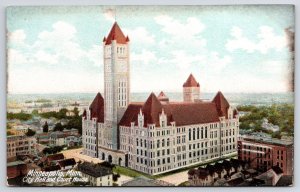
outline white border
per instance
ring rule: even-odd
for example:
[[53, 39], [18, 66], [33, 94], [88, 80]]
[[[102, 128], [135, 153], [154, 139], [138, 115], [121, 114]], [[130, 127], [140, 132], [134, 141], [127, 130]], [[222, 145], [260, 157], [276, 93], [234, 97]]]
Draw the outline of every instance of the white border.
[[300, 171], [297, 167], [298, 153], [297, 155], [299, 141], [297, 134], [299, 133], [300, 125], [299, 127], [300, 122], [296, 117], [300, 117], [298, 101], [300, 96], [297, 87], [299, 84], [299, 68], [296, 63], [295, 68], [295, 137], [295, 150], [294, 167], [295, 171], [294, 176], [294, 187], [287, 187], [283, 188], [279, 187], [253, 187], [251, 188], [247, 187], [241, 188], [237, 187], [233, 188], [232, 187], [212, 188], [214, 187], [204, 188], [199, 187], [195, 188], [182, 188], [178, 187], [174, 188], [121, 188], [123, 187], [115, 188], [94, 188], [86, 187], [76, 188], [66, 187], [62, 188], [54, 187], [39, 187], [33, 188], [7, 187], [6, 184], [6, 126], [6, 61], [6, 53], [5, 49], [6, 43], [6, 26], [5, 7], [16, 5], [22, 6], [41, 5], [223, 5], [246, 4], [295, 4], [296, 43], [295, 41], [296, 49], [296, 62], [299, 63], [297, 59], [299, 55], [297, 48], [300, 44], [298, 36], [299, 34], [299, 9], [300, 1], [294, 0], [143, 0], [145, 1], [137, 0], [129, 0], [125, 1], [119, 0], [111, 1], [113, 0], [6, 0], [0, 0], [0, 40], [1, 44], [0, 69], [0, 93], [0, 116], [1, 142], [0, 146], [1, 162], [1, 180], [0, 191], [41, 191], [46, 192], [55, 190], [56, 191], [95, 191], [100, 191], [104, 190], [113, 191], [120, 191], [118, 190], [127, 191], [127, 190], [134, 191], [169, 191], [169, 190], [182, 192], [183, 191], [220, 191], [224, 192], [231, 191], [270, 191], [274, 192], [283, 190], [286, 191], [300, 191], [300, 179], [297, 177]]

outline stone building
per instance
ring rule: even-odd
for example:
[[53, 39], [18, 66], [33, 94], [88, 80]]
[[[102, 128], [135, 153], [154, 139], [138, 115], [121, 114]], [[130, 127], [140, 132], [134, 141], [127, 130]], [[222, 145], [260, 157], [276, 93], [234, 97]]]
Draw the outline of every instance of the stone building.
[[283, 171], [283, 175], [293, 175], [293, 155], [294, 151], [293, 150], [294, 146], [293, 141], [279, 140], [280, 139], [252, 136], [245, 136], [240, 138], [238, 142], [238, 156], [240, 160], [248, 161], [250, 166], [255, 169], [262, 171], [266, 171], [274, 166], [278, 166]]
[[22, 136], [18, 135], [20, 136], [7, 136], [7, 158], [13, 158], [17, 156], [18, 155], [36, 155], [36, 138], [34, 137]]
[[157, 96], [152, 92], [145, 102], [130, 102], [130, 78], [129, 49], [129, 38], [124, 35], [117, 23], [115, 23], [112, 28], [107, 38], [103, 38], [104, 60], [104, 98], [99, 92], [88, 109], [83, 114], [82, 140], [84, 149], [84, 154], [102, 159], [115, 164], [128, 167], [149, 174], [155, 175], [213, 159], [217, 159], [224, 156], [236, 153], [237, 139], [239, 132], [239, 119], [237, 110], [229, 104], [223, 94], [219, 91], [215, 96], [212, 101], [204, 101], [200, 99], [200, 85], [191, 74], [183, 85], [183, 102], [173, 102], [162, 92]]

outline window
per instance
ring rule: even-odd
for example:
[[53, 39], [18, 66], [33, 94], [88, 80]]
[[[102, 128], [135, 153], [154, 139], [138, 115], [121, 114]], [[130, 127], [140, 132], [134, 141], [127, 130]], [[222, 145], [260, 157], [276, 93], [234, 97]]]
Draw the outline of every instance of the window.
[[191, 141], [191, 130], [189, 128], [189, 141]]
[[195, 135], [196, 137], [195, 132], [195, 128], [193, 128], [193, 140], [195, 140]]
[[197, 139], [199, 139], [199, 137], [200, 131], [198, 126], [197, 131]]

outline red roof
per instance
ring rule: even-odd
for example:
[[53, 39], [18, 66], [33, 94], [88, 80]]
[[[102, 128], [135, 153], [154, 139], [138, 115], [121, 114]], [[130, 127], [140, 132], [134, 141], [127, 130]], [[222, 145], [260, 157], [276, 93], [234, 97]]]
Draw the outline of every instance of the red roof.
[[168, 125], [171, 122], [175, 121], [177, 126], [208, 123], [215, 122], [219, 121], [219, 117], [217, 108], [215, 103], [211, 102], [199, 102], [191, 103], [183, 102], [169, 103], [161, 104], [156, 96], [152, 92], [144, 104], [130, 104], [124, 114], [119, 124], [119, 125], [124, 126], [130, 126], [133, 121], [137, 125], [138, 114], [141, 109], [144, 116], [144, 125], [146, 128], [148, 124], [155, 124], [156, 127], [159, 127], [159, 116], [163, 110], [167, 117]]
[[228, 118], [228, 110], [229, 106], [230, 106], [228, 102], [222, 93], [222, 92], [219, 91], [214, 98], [212, 102], [214, 102], [217, 108], [219, 116], [226, 116], [224, 117]]
[[47, 156], [47, 158], [49, 162], [53, 161], [60, 160], [64, 159], [64, 155], [61, 153], [57, 153], [59, 154], [55, 154]]
[[129, 40], [128, 35], [126, 38], [125, 36], [117, 23], [118, 22], [115, 22], [109, 33], [108, 37], [106, 39], [104, 36], [103, 43], [104, 41], [106, 46], [107, 45], [111, 44], [113, 40], [116, 40], [117, 43], [122, 44], [126, 44]]
[[89, 108], [90, 109], [91, 117], [92, 118], [97, 118], [97, 122], [104, 122], [104, 100], [101, 94], [99, 93], [98, 93], [91, 104]]
[[200, 85], [196, 80], [192, 74], [190, 74], [190, 75], [186, 81], [183, 85], [183, 87], [200, 87]]
[[169, 101], [169, 99], [162, 90], [157, 97], [159, 101]]
[[142, 108], [142, 111], [144, 115], [144, 123], [145, 125], [150, 124], [154, 124], [157, 126], [159, 126], [159, 115], [162, 111], [162, 106], [160, 102], [157, 97], [156, 97], [154, 93], [151, 93], [150, 95], [144, 104]]

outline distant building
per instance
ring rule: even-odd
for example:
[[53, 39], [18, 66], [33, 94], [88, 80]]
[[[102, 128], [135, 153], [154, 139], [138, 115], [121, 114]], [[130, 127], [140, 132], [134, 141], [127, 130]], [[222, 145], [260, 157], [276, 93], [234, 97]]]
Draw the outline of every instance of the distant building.
[[217, 180], [224, 179], [226, 180], [231, 178], [231, 176], [235, 173], [241, 172], [246, 167], [246, 163], [242, 161], [235, 159], [231, 159], [230, 161], [226, 160], [224, 160], [221, 162], [217, 162], [214, 164], [209, 164], [205, 166], [207, 167], [200, 167], [197, 169], [190, 169], [188, 172], [188, 179], [190, 186], [214, 186], [215, 183], [217, 186], [222, 185], [220, 182], [216, 183]]
[[77, 167], [80, 172], [82, 172], [83, 177], [87, 177], [91, 186], [112, 186], [113, 184], [113, 173], [111, 168], [106, 167], [102, 166], [99, 164], [95, 164], [87, 162], [85, 162], [78, 164], [78, 167]]
[[59, 154], [54, 154], [46, 156], [44, 160], [43, 161], [44, 165], [56, 165], [58, 161], [64, 160], [65, 158], [63, 154], [61, 153], [57, 153]]
[[241, 160], [247, 161], [252, 168], [262, 171], [266, 171], [270, 169], [274, 166], [277, 166], [281, 168], [283, 172], [283, 175], [293, 175], [293, 150], [294, 146], [292, 141], [281, 140], [272, 138], [266, 138], [251, 136], [240, 137], [242, 138], [238, 142], [238, 158]]
[[65, 137], [64, 133], [59, 131], [55, 131], [55, 132], [50, 133], [49, 140], [49, 144], [55, 146], [61, 146], [65, 145]]
[[10, 179], [15, 178], [17, 177], [26, 175], [28, 171], [26, 163], [22, 161], [13, 161], [15, 162], [11, 162], [7, 163], [7, 178]]
[[68, 170], [74, 168], [74, 167], [76, 164], [76, 162], [74, 158], [67, 158], [69, 159], [65, 159], [57, 161], [57, 164], [60, 166], [61, 170]]
[[7, 136], [7, 158], [11, 158], [15, 157], [19, 155], [36, 155], [36, 139], [35, 137], [19, 136]]
[[13, 134], [19, 136], [27, 135], [26, 134], [29, 128], [32, 128], [28, 125], [24, 124], [25, 125], [21, 124], [20, 124], [13, 126], [9, 131]]
[[78, 134], [78, 130], [76, 129], [72, 129], [70, 130], [63, 130], [62, 132], [60, 131], [56, 131], [49, 134], [49, 144], [55, 146], [64, 146], [62, 145], [71, 146], [78, 146], [82, 144], [82, 137]]
[[277, 166], [273, 166], [273, 167], [265, 172], [255, 177], [257, 179], [263, 180], [264, 182], [265, 183], [261, 185], [264, 186], [276, 186], [277, 183], [283, 174], [282, 170]]
[[264, 118], [263, 119], [263, 123], [262, 121], [261, 127], [267, 130], [269, 130], [275, 132], [279, 131], [279, 126], [277, 125], [273, 125], [273, 124], [268, 122], [268, 119]]

